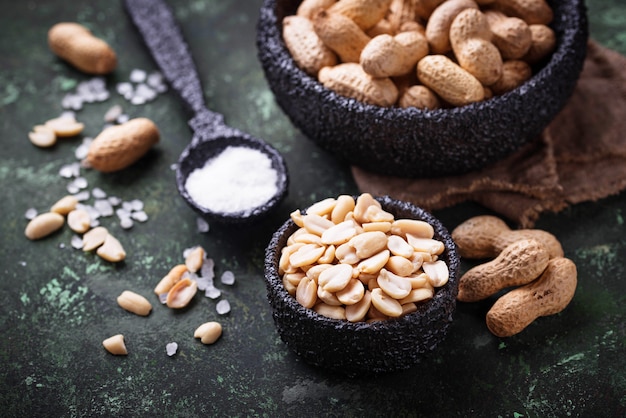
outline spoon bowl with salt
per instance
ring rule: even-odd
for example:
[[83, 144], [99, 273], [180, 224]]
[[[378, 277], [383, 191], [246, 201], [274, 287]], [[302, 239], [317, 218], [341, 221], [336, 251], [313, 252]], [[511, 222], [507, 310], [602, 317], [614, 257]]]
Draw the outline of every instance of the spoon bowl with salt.
[[189, 124], [194, 134], [191, 141], [179, 157], [176, 173], [176, 182], [179, 193], [192, 209], [208, 221], [215, 221], [228, 224], [249, 223], [256, 221], [268, 214], [284, 199], [288, 191], [289, 177], [287, 167], [283, 157], [276, 149], [263, 140], [225, 124], [223, 115], [207, 109], [199, 77], [189, 49], [169, 7], [161, 0], [125, 0], [126, 9], [163, 74], [193, 114]]

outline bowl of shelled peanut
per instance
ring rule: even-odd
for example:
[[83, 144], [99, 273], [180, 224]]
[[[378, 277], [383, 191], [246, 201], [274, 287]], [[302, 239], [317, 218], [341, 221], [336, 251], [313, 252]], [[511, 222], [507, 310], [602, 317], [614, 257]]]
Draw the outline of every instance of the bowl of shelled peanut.
[[321, 200], [303, 210], [295, 210], [290, 217], [274, 234], [266, 250], [265, 261], [265, 280], [268, 298], [277, 332], [286, 345], [309, 364], [350, 376], [374, 374], [411, 368], [416, 365], [444, 339], [453, 320], [458, 291], [459, 259], [454, 242], [445, 227], [431, 214], [409, 203], [365, 193], [358, 196], [342, 195]]
[[482, 168], [507, 156], [538, 136], [566, 104], [574, 89], [584, 63], [588, 34], [587, 10], [582, 0], [264, 0], [257, 25], [257, 50], [266, 78], [278, 104], [294, 125], [308, 138], [343, 161], [377, 173], [405, 177], [433, 177], [462, 174]]

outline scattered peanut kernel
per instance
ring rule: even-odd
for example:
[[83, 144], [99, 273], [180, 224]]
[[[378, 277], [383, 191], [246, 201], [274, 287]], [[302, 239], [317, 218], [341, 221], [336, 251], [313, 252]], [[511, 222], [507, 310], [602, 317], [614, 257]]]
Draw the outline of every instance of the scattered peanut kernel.
[[128, 354], [126, 346], [125, 347], [124, 337], [122, 334], [118, 334], [104, 340], [102, 343], [105, 349], [110, 353], [114, 355], [126, 355]]
[[26, 225], [25, 234], [28, 239], [37, 240], [46, 237], [59, 229], [65, 224], [65, 218], [60, 214], [53, 212], [48, 212], [36, 216]]
[[207, 344], [207, 345], [215, 343], [222, 335], [222, 327], [220, 323], [211, 321], [213, 322], [207, 322], [201, 325], [195, 330], [194, 334], [194, 338], [199, 338], [203, 344]]
[[122, 261], [126, 258], [126, 253], [120, 242], [116, 238], [109, 234], [105, 238], [103, 243], [97, 250], [97, 255], [107, 261], [112, 262], [117, 262]]
[[134, 292], [127, 290], [125, 290], [118, 296], [117, 301], [119, 306], [128, 311], [141, 316], [148, 316], [152, 309], [152, 306], [148, 300], [144, 297]]

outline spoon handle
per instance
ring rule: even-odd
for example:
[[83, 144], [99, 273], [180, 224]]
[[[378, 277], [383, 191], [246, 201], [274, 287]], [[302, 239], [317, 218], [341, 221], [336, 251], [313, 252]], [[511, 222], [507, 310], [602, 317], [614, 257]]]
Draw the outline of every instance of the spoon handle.
[[[202, 114], [206, 116], [207, 112], [202, 89], [197, 70], [187, 44], [183, 38], [180, 28], [176, 22], [171, 10], [163, 0], [125, 0], [126, 9], [142, 36], [154, 59], [170, 84], [179, 94], [195, 114]], [[222, 119], [222, 115], [214, 114], [217, 119]], [[209, 114], [214, 113], [208, 110]]]

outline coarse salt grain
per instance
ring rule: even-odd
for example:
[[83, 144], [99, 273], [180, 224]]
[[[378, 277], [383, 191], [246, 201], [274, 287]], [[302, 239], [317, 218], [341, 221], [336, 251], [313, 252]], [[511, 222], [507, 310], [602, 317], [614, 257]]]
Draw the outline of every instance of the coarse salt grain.
[[166, 345], [166, 351], [167, 355], [171, 357], [171, 356], [175, 355], [178, 349], [178, 344], [175, 342], [171, 342]]
[[219, 301], [216, 305], [216, 312], [221, 315], [223, 315], [229, 313], [231, 309], [230, 303], [228, 302], [229, 301], [224, 299]]
[[185, 186], [192, 199], [201, 206], [218, 213], [235, 213], [242, 212], [246, 215], [256, 208], [268, 202], [277, 193], [277, 172], [273, 169], [270, 158], [264, 153], [253, 148], [229, 146], [216, 157], [210, 160], [202, 167], [191, 172], [186, 181]]

